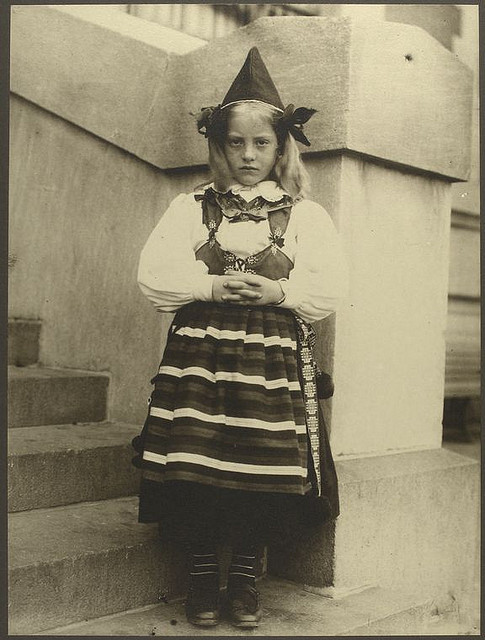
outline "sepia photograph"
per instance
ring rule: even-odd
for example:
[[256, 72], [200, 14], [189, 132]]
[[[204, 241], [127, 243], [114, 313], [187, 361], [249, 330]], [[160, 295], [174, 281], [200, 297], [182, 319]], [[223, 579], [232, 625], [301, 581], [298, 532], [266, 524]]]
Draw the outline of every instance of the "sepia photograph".
[[8, 636], [227, 636], [325, 637], [330, 636], [480, 636], [480, 469], [481, 445], [479, 47], [478, 4], [175, 3], [93, 4], [19, 4], [10, 6], [10, 49], [8, 217], [8, 380], [7, 409]]

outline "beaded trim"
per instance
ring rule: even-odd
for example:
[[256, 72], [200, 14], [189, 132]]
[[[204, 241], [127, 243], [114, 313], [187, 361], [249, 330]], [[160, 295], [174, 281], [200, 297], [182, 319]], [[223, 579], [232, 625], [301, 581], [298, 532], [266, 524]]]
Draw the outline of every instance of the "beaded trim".
[[278, 225], [272, 232], [269, 237], [272, 255], [276, 255], [278, 248], [282, 248], [284, 245], [283, 231]]
[[209, 220], [208, 225], [208, 229], [209, 233], [208, 236], [208, 240], [210, 248], [213, 248], [215, 244], [216, 240], [216, 235], [218, 228], [218, 226], [215, 220]]
[[320, 430], [316, 381], [317, 367], [313, 355], [313, 350], [316, 340], [316, 335], [313, 327], [301, 319], [299, 316], [295, 315], [298, 328], [299, 354], [303, 381], [303, 386], [302, 390], [304, 399], [307, 429], [310, 443], [311, 453], [314, 465], [317, 484], [318, 496], [321, 496], [320, 442]]
[[224, 267], [224, 274], [231, 270], [238, 271], [251, 274], [256, 274], [256, 271], [252, 267], [259, 261], [260, 257], [256, 255], [251, 255], [246, 258], [242, 258], [238, 257], [233, 253], [228, 251], [224, 251], [223, 254], [225, 266]]

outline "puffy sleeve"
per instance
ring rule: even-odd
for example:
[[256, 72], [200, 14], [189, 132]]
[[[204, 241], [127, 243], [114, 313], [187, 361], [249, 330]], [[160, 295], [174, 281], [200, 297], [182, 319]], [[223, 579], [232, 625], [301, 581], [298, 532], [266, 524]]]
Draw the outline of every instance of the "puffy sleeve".
[[192, 194], [181, 194], [174, 199], [149, 237], [141, 253], [138, 270], [138, 283], [142, 291], [158, 310], [164, 312], [172, 312], [195, 300], [208, 301], [212, 300], [212, 283], [214, 276], [207, 273], [207, 266], [201, 261], [195, 259], [195, 248], [205, 228], [201, 224], [200, 206], [194, 201]]
[[280, 281], [286, 297], [281, 306], [292, 310], [308, 322], [316, 322], [336, 311], [340, 300], [348, 294], [348, 267], [337, 230], [325, 209], [316, 203], [308, 200], [304, 200], [294, 206], [292, 214], [296, 229], [296, 247], [293, 268], [287, 280]]

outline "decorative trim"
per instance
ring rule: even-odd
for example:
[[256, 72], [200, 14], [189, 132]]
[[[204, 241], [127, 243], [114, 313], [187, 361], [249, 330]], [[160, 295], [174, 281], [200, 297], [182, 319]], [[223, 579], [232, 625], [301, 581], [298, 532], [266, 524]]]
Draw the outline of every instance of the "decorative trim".
[[228, 103], [220, 107], [220, 111], [230, 106], [237, 105], [235, 104], [250, 103], [255, 103], [264, 104], [271, 107], [280, 112], [283, 113], [283, 110], [267, 102], [255, 99], [249, 99], [245, 100], [240, 100]]
[[312, 351], [316, 337], [313, 328], [299, 317], [295, 315], [298, 329], [299, 349], [299, 354], [301, 365], [301, 370], [303, 381], [302, 389], [305, 408], [307, 431], [310, 443], [311, 454], [313, 461], [317, 485], [318, 496], [321, 496], [320, 442], [320, 438], [318, 402], [316, 382], [316, 376], [317, 370]]

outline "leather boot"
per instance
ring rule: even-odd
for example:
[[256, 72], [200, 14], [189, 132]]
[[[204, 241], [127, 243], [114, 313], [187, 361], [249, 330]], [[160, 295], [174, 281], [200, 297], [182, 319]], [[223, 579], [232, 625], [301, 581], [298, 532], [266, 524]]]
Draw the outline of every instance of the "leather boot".
[[228, 589], [227, 598], [227, 607], [232, 625], [239, 628], [253, 628], [257, 627], [262, 616], [262, 609], [259, 600], [259, 593], [256, 588], [248, 584], [243, 584]]

